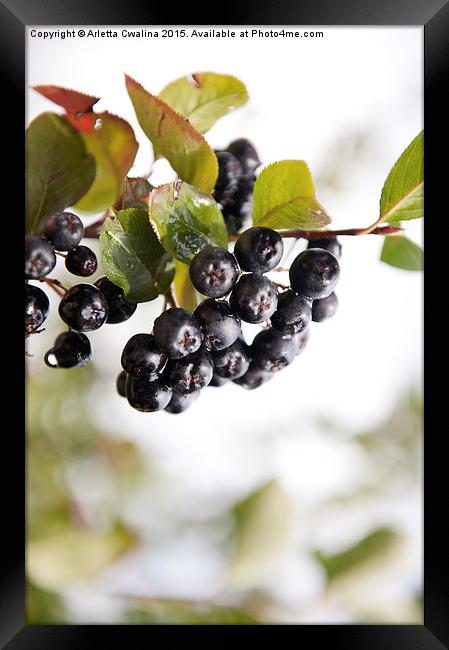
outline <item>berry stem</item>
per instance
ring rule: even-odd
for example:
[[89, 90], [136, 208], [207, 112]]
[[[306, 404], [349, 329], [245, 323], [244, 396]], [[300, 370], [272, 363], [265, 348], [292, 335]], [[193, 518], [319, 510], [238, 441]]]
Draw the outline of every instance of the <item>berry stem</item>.
[[164, 295], [164, 300], [163, 311], [165, 311], [168, 305], [173, 308], [179, 307], [173, 291], [172, 287], [171, 286], [168, 291]]
[[[325, 237], [348, 236], [355, 236], [367, 234], [370, 234], [386, 236], [399, 236], [403, 234], [404, 230], [403, 228], [394, 226], [376, 226], [380, 222], [379, 219], [376, 223], [366, 228], [355, 228], [336, 230], [302, 230], [278, 231], [280, 236], [284, 238], [293, 238], [297, 239], [301, 238], [308, 239], [317, 239]], [[228, 240], [233, 241], [238, 240], [238, 235], [230, 235]]]
[[68, 290], [68, 289], [61, 284], [59, 280], [45, 277], [40, 281], [47, 284], [52, 287], [55, 292], [61, 297], [65, 295]]

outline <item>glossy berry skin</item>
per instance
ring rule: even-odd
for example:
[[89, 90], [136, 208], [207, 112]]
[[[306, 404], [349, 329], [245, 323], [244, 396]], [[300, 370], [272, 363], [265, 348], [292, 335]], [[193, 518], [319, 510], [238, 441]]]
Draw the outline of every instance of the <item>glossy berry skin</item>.
[[294, 291], [314, 300], [324, 298], [331, 294], [335, 287], [339, 279], [340, 271], [338, 260], [333, 254], [326, 250], [317, 248], [303, 250], [295, 259], [290, 268], [289, 274], [291, 287]]
[[60, 302], [58, 311], [61, 318], [67, 325], [78, 332], [83, 332], [94, 331], [103, 325], [106, 320], [108, 313], [107, 303], [105, 298], [98, 288], [91, 284], [78, 284], [69, 289]]
[[49, 217], [44, 224], [44, 233], [48, 240], [52, 243], [54, 248], [59, 251], [68, 251], [78, 245], [83, 237], [84, 231], [83, 225], [80, 219], [75, 214], [68, 212], [57, 212]]
[[196, 391], [191, 393], [181, 393], [174, 391], [171, 398], [169, 404], [165, 407], [165, 411], [174, 414], [178, 414], [187, 410], [200, 394], [200, 391]]
[[125, 371], [121, 371], [117, 377], [116, 382], [116, 389], [118, 394], [122, 397], [126, 397], [126, 386], [127, 374]]
[[56, 339], [54, 345], [45, 355], [44, 359], [47, 366], [53, 368], [65, 368], [80, 367], [85, 365], [91, 360], [91, 346], [88, 338], [84, 334], [72, 331], [61, 333]]
[[331, 293], [327, 298], [320, 299], [313, 301], [312, 310], [312, 320], [315, 322], [321, 322], [326, 320], [332, 317], [336, 313], [338, 306], [338, 299], [335, 293]]
[[236, 260], [234, 256], [226, 250], [218, 247], [207, 247], [198, 253], [191, 262], [189, 272], [191, 281], [196, 290], [206, 296], [212, 298], [219, 298], [228, 294], [232, 289], [237, 281], [239, 273], [239, 268]]
[[214, 369], [211, 356], [209, 352], [204, 348], [202, 348], [196, 352], [181, 359], [169, 361], [164, 375], [174, 391], [181, 393], [191, 393], [200, 390], [209, 384], [212, 378]]
[[312, 315], [311, 302], [300, 294], [296, 294], [293, 290], [289, 289], [278, 295], [278, 304], [277, 309], [271, 318], [271, 323], [274, 328], [282, 332], [293, 334], [298, 333], [306, 329], [310, 322]]
[[257, 334], [251, 346], [252, 359], [255, 366], [266, 372], [276, 372], [283, 369], [292, 362], [296, 355], [296, 346], [292, 336], [282, 333], [270, 328]]
[[49, 306], [49, 300], [46, 294], [38, 287], [29, 284], [25, 284], [25, 334], [27, 335], [36, 332], [48, 316]]
[[173, 308], [167, 310], [154, 320], [153, 332], [156, 343], [159, 349], [167, 354], [170, 359], [179, 359], [195, 352], [201, 347], [201, 334], [200, 327], [195, 317], [189, 312], [181, 308]]
[[249, 367], [250, 361], [247, 351], [241, 341], [238, 340], [229, 347], [230, 348], [213, 353], [213, 357], [215, 372], [216, 375], [228, 379], [236, 379], [245, 374]]
[[264, 383], [271, 379], [273, 375], [269, 372], [265, 372], [252, 363], [251, 363], [246, 373], [241, 377], [232, 381], [237, 384], [249, 390], [255, 389], [259, 387]]
[[247, 138], [241, 138], [234, 141], [228, 146], [227, 150], [235, 156], [239, 161], [245, 174], [254, 174], [255, 170], [259, 167], [261, 163], [257, 152], [253, 144]]
[[221, 202], [221, 207], [225, 223], [228, 233], [234, 235], [248, 227], [251, 223], [251, 216], [253, 204], [253, 195], [254, 179], [242, 174], [239, 180], [237, 190], [231, 199]]
[[124, 371], [129, 374], [137, 378], [142, 377], [149, 379], [154, 379], [164, 366], [167, 360], [167, 355], [161, 351], [156, 344], [154, 336], [146, 333], [140, 333], [131, 337], [126, 344], [122, 352], [121, 359], [121, 364]]
[[322, 238], [309, 240], [307, 248], [319, 248], [327, 250], [333, 254], [339, 260], [341, 256], [342, 247], [340, 241], [335, 237], [324, 237]]
[[142, 412], [153, 412], [164, 409], [169, 403], [172, 396], [172, 388], [166, 384], [164, 380], [160, 377], [150, 381], [146, 378], [140, 377], [138, 378], [128, 375], [126, 383], [126, 397], [130, 405], [135, 409]]
[[108, 305], [108, 316], [106, 322], [109, 324], [117, 324], [125, 321], [133, 315], [137, 308], [137, 303], [133, 301], [126, 299], [122, 288], [114, 284], [106, 277], [102, 277], [95, 282], [95, 286], [103, 293]]
[[283, 254], [283, 244], [282, 237], [275, 231], [269, 228], [259, 227], [254, 227], [248, 229], [240, 235], [235, 245], [234, 254], [242, 270], [258, 273], [265, 273], [275, 268], [279, 263]]
[[230, 299], [230, 304], [232, 311], [240, 317], [243, 321], [255, 324], [260, 323], [270, 318], [276, 310], [278, 301], [276, 287], [269, 279], [261, 275], [250, 273], [241, 277], [232, 292]]
[[208, 350], [215, 351], [229, 347], [241, 335], [241, 323], [239, 318], [233, 314], [229, 305], [225, 300], [206, 299], [196, 307], [194, 314], [200, 326], [204, 345]]
[[298, 356], [303, 352], [307, 344], [310, 337], [310, 329], [308, 328], [303, 331], [299, 333], [293, 335], [293, 341], [295, 345], [295, 355]]
[[232, 195], [237, 189], [239, 177], [241, 176], [243, 169], [238, 159], [228, 151], [215, 151], [218, 163], [218, 177], [215, 186], [214, 194], [217, 201], [221, 201]]
[[95, 253], [89, 248], [85, 246], [76, 246], [67, 253], [65, 260], [65, 265], [68, 271], [75, 275], [85, 277], [91, 276], [97, 269], [97, 259]]
[[56, 264], [56, 257], [54, 249], [50, 243], [40, 237], [33, 235], [25, 235], [25, 278], [37, 280], [45, 277], [52, 271]]
[[211, 381], [208, 386], [215, 387], [220, 387], [229, 382], [229, 379], [220, 376], [216, 374], [215, 370], [214, 372]]

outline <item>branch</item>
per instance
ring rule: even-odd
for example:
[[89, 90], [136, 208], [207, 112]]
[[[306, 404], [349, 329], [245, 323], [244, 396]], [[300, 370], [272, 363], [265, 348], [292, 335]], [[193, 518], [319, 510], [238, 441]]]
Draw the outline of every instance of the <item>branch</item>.
[[[366, 234], [382, 235], [383, 236], [402, 235], [404, 231], [404, 228], [393, 226], [386, 226], [376, 227], [374, 224], [367, 228], [355, 228], [336, 230], [300, 230], [278, 231], [282, 238], [291, 238], [318, 239], [326, 237], [347, 236], [356, 236]], [[238, 235], [230, 235], [228, 240], [233, 241], [238, 240]]]

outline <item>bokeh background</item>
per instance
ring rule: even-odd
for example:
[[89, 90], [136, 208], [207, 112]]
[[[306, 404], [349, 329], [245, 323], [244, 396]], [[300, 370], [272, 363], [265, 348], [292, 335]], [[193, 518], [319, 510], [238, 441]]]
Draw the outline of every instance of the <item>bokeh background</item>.
[[[360, 622], [421, 623], [422, 615], [422, 275], [389, 267], [379, 261], [382, 240], [375, 236], [343, 239], [342, 273], [337, 292], [340, 303], [338, 314], [326, 323], [312, 325], [308, 347], [296, 362], [255, 392], [233, 385], [206, 389], [189, 411], [181, 415], [137, 413], [114, 392], [122, 348], [132, 334], [150, 330], [163, 300], [142, 304], [129, 322], [105, 327], [89, 335], [94, 351], [93, 364], [81, 369], [53, 370], [43, 365], [43, 355], [63, 326], [57, 315], [57, 295], [49, 293], [52, 310], [44, 333], [31, 337], [27, 362], [27, 508], [28, 622], [35, 622], [344, 623]], [[315, 180], [318, 198], [339, 228], [367, 225], [376, 219], [382, 185], [394, 161], [422, 127], [422, 28], [325, 28], [322, 39], [90, 39], [40, 40], [27, 37], [28, 121], [44, 110], [59, 110], [30, 88], [36, 84], [57, 84], [102, 97], [96, 108], [116, 113], [131, 122], [141, 146], [130, 176], [142, 175], [152, 167], [152, 150], [137, 122], [124, 86], [125, 71], [155, 94], [170, 80], [194, 71], [207, 70], [234, 74], [246, 82], [251, 102], [218, 122], [206, 137], [216, 149], [243, 135], [254, 141], [264, 163], [287, 158], [306, 159]], [[153, 168], [152, 182], [166, 182], [173, 177], [168, 165], [159, 161]], [[69, 286], [77, 282], [59, 262], [53, 275]], [[418, 244], [422, 241], [421, 223], [407, 222], [408, 233]], [[286, 243], [287, 265], [306, 243]], [[89, 225], [96, 215], [81, 215]], [[84, 242], [98, 251], [96, 239]]]

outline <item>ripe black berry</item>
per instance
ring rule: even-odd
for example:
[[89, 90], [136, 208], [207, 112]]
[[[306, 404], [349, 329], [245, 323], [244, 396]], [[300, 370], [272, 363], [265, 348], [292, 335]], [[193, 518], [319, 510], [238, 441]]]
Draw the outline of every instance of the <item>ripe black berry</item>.
[[293, 339], [295, 346], [295, 353], [298, 357], [304, 350], [310, 337], [310, 329], [308, 328], [303, 331], [293, 335]]
[[313, 301], [312, 310], [312, 320], [315, 322], [321, 322], [326, 320], [331, 317], [336, 313], [338, 305], [338, 301], [337, 297], [335, 293], [331, 293], [330, 295], [325, 298]]
[[228, 378], [221, 377], [214, 372], [211, 381], [208, 385], [214, 387], [219, 387], [229, 382]]
[[195, 317], [189, 312], [181, 308], [173, 308], [165, 311], [159, 317], [155, 319], [153, 331], [157, 346], [172, 359], [179, 359], [198, 350], [201, 344], [201, 333], [199, 325]]
[[253, 174], [257, 168], [261, 163], [257, 151], [251, 142], [245, 138], [241, 138], [234, 141], [228, 146], [227, 150], [235, 156], [239, 161], [245, 174]]
[[327, 297], [334, 289], [339, 279], [340, 271], [338, 260], [332, 253], [323, 249], [315, 248], [303, 250], [296, 258], [291, 265], [289, 273], [291, 286], [295, 292], [300, 293], [313, 300]]
[[78, 284], [69, 289], [65, 295], [61, 300], [59, 306], [59, 314], [63, 321], [73, 329], [79, 332], [84, 332], [96, 330], [106, 321], [108, 310], [107, 303], [105, 298], [98, 288], [91, 284]]
[[278, 304], [277, 309], [271, 318], [271, 323], [274, 328], [280, 331], [292, 334], [300, 332], [307, 328], [310, 322], [312, 314], [310, 301], [300, 294], [296, 294], [293, 290], [289, 289], [278, 295]]
[[195, 309], [194, 314], [200, 326], [205, 347], [210, 350], [215, 351], [229, 347], [239, 336], [241, 332], [241, 323], [239, 318], [233, 314], [228, 303], [222, 300], [206, 299]]
[[252, 363], [251, 363], [246, 373], [238, 379], [234, 379], [233, 382], [249, 390], [252, 390], [257, 388], [267, 381], [272, 378], [272, 373], [263, 371], [259, 368]]
[[44, 233], [47, 238], [53, 245], [56, 250], [61, 251], [68, 251], [78, 245], [83, 236], [84, 230], [82, 222], [75, 214], [68, 212], [57, 212], [49, 217], [46, 221], [44, 227]]
[[204, 347], [199, 350], [178, 360], [172, 360], [168, 362], [166, 370], [164, 374], [174, 391], [181, 393], [191, 393], [199, 390], [209, 384], [212, 378], [214, 368], [210, 354]]
[[95, 286], [103, 293], [108, 305], [108, 316], [106, 322], [109, 324], [115, 324], [123, 322], [130, 318], [133, 315], [137, 308], [137, 303], [133, 301], [126, 299], [122, 288], [114, 284], [106, 276], [99, 279], [95, 282]]
[[137, 378], [129, 375], [126, 382], [126, 397], [130, 405], [135, 409], [142, 412], [154, 412], [165, 408], [168, 404], [172, 396], [172, 388], [166, 384], [164, 380], [160, 377], [150, 381], [149, 379], [141, 377]]
[[50, 273], [56, 265], [56, 256], [53, 248], [51, 244], [45, 240], [35, 235], [25, 235], [25, 278], [30, 279], [41, 279]]
[[330, 252], [338, 259], [341, 257], [341, 253], [342, 247], [340, 241], [335, 237], [324, 237], [322, 238], [309, 240], [307, 248], [319, 248], [327, 250]]
[[218, 163], [218, 177], [215, 186], [214, 194], [217, 201], [220, 201], [229, 197], [237, 190], [238, 180], [243, 171], [239, 160], [233, 155], [227, 151], [215, 151]]
[[235, 257], [227, 251], [218, 247], [207, 247], [199, 252], [192, 260], [190, 266], [190, 278], [194, 287], [202, 294], [208, 297], [215, 298], [223, 297], [231, 291], [237, 280], [239, 272], [239, 268]]
[[277, 307], [277, 293], [275, 285], [266, 277], [251, 273], [242, 276], [233, 289], [230, 299], [230, 304], [231, 308], [243, 321], [251, 323], [260, 323], [272, 316]]
[[122, 397], [126, 397], [126, 386], [127, 374], [125, 371], [121, 371], [117, 377], [116, 382], [116, 389], [118, 394]]
[[234, 235], [250, 226], [253, 203], [253, 195], [254, 179], [242, 174], [239, 180], [237, 189], [234, 195], [229, 199], [224, 200], [220, 203], [225, 223], [228, 233]]
[[30, 334], [36, 332], [45, 320], [47, 317], [49, 309], [49, 300], [46, 294], [38, 287], [29, 284], [25, 284], [25, 334]]
[[169, 404], [165, 407], [165, 411], [174, 414], [178, 414], [188, 409], [198, 396], [201, 392], [197, 391], [190, 393], [181, 393], [174, 391], [171, 398]]
[[254, 227], [247, 230], [240, 235], [235, 245], [234, 254], [242, 270], [258, 273], [265, 273], [275, 268], [279, 263], [282, 257], [283, 251], [283, 244], [282, 237], [275, 231], [268, 228], [258, 227]]
[[56, 339], [54, 345], [45, 355], [44, 359], [47, 366], [51, 368], [70, 368], [83, 366], [89, 362], [91, 357], [91, 348], [89, 340], [84, 334], [72, 331], [61, 333]]
[[95, 273], [97, 266], [97, 259], [95, 253], [89, 248], [85, 246], [76, 246], [67, 253], [65, 260], [65, 265], [68, 271], [77, 276], [87, 277]]
[[122, 352], [121, 359], [122, 368], [129, 374], [136, 377], [155, 378], [157, 374], [161, 371], [167, 360], [167, 355], [161, 351], [156, 344], [154, 336], [146, 333], [141, 333], [133, 336], [128, 340]]
[[275, 372], [281, 370], [292, 362], [296, 354], [296, 346], [292, 336], [287, 334], [282, 333], [270, 328], [263, 331], [256, 335], [251, 347], [252, 358], [255, 366], [266, 372]]
[[250, 360], [246, 349], [242, 342], [239, 339], [226, 349], [213, 353], [213, 358], [215, 370], [215, 374], [221, 377], [229, 379], [235, 379], [240, 377], [245, 374], [249, 366]]

